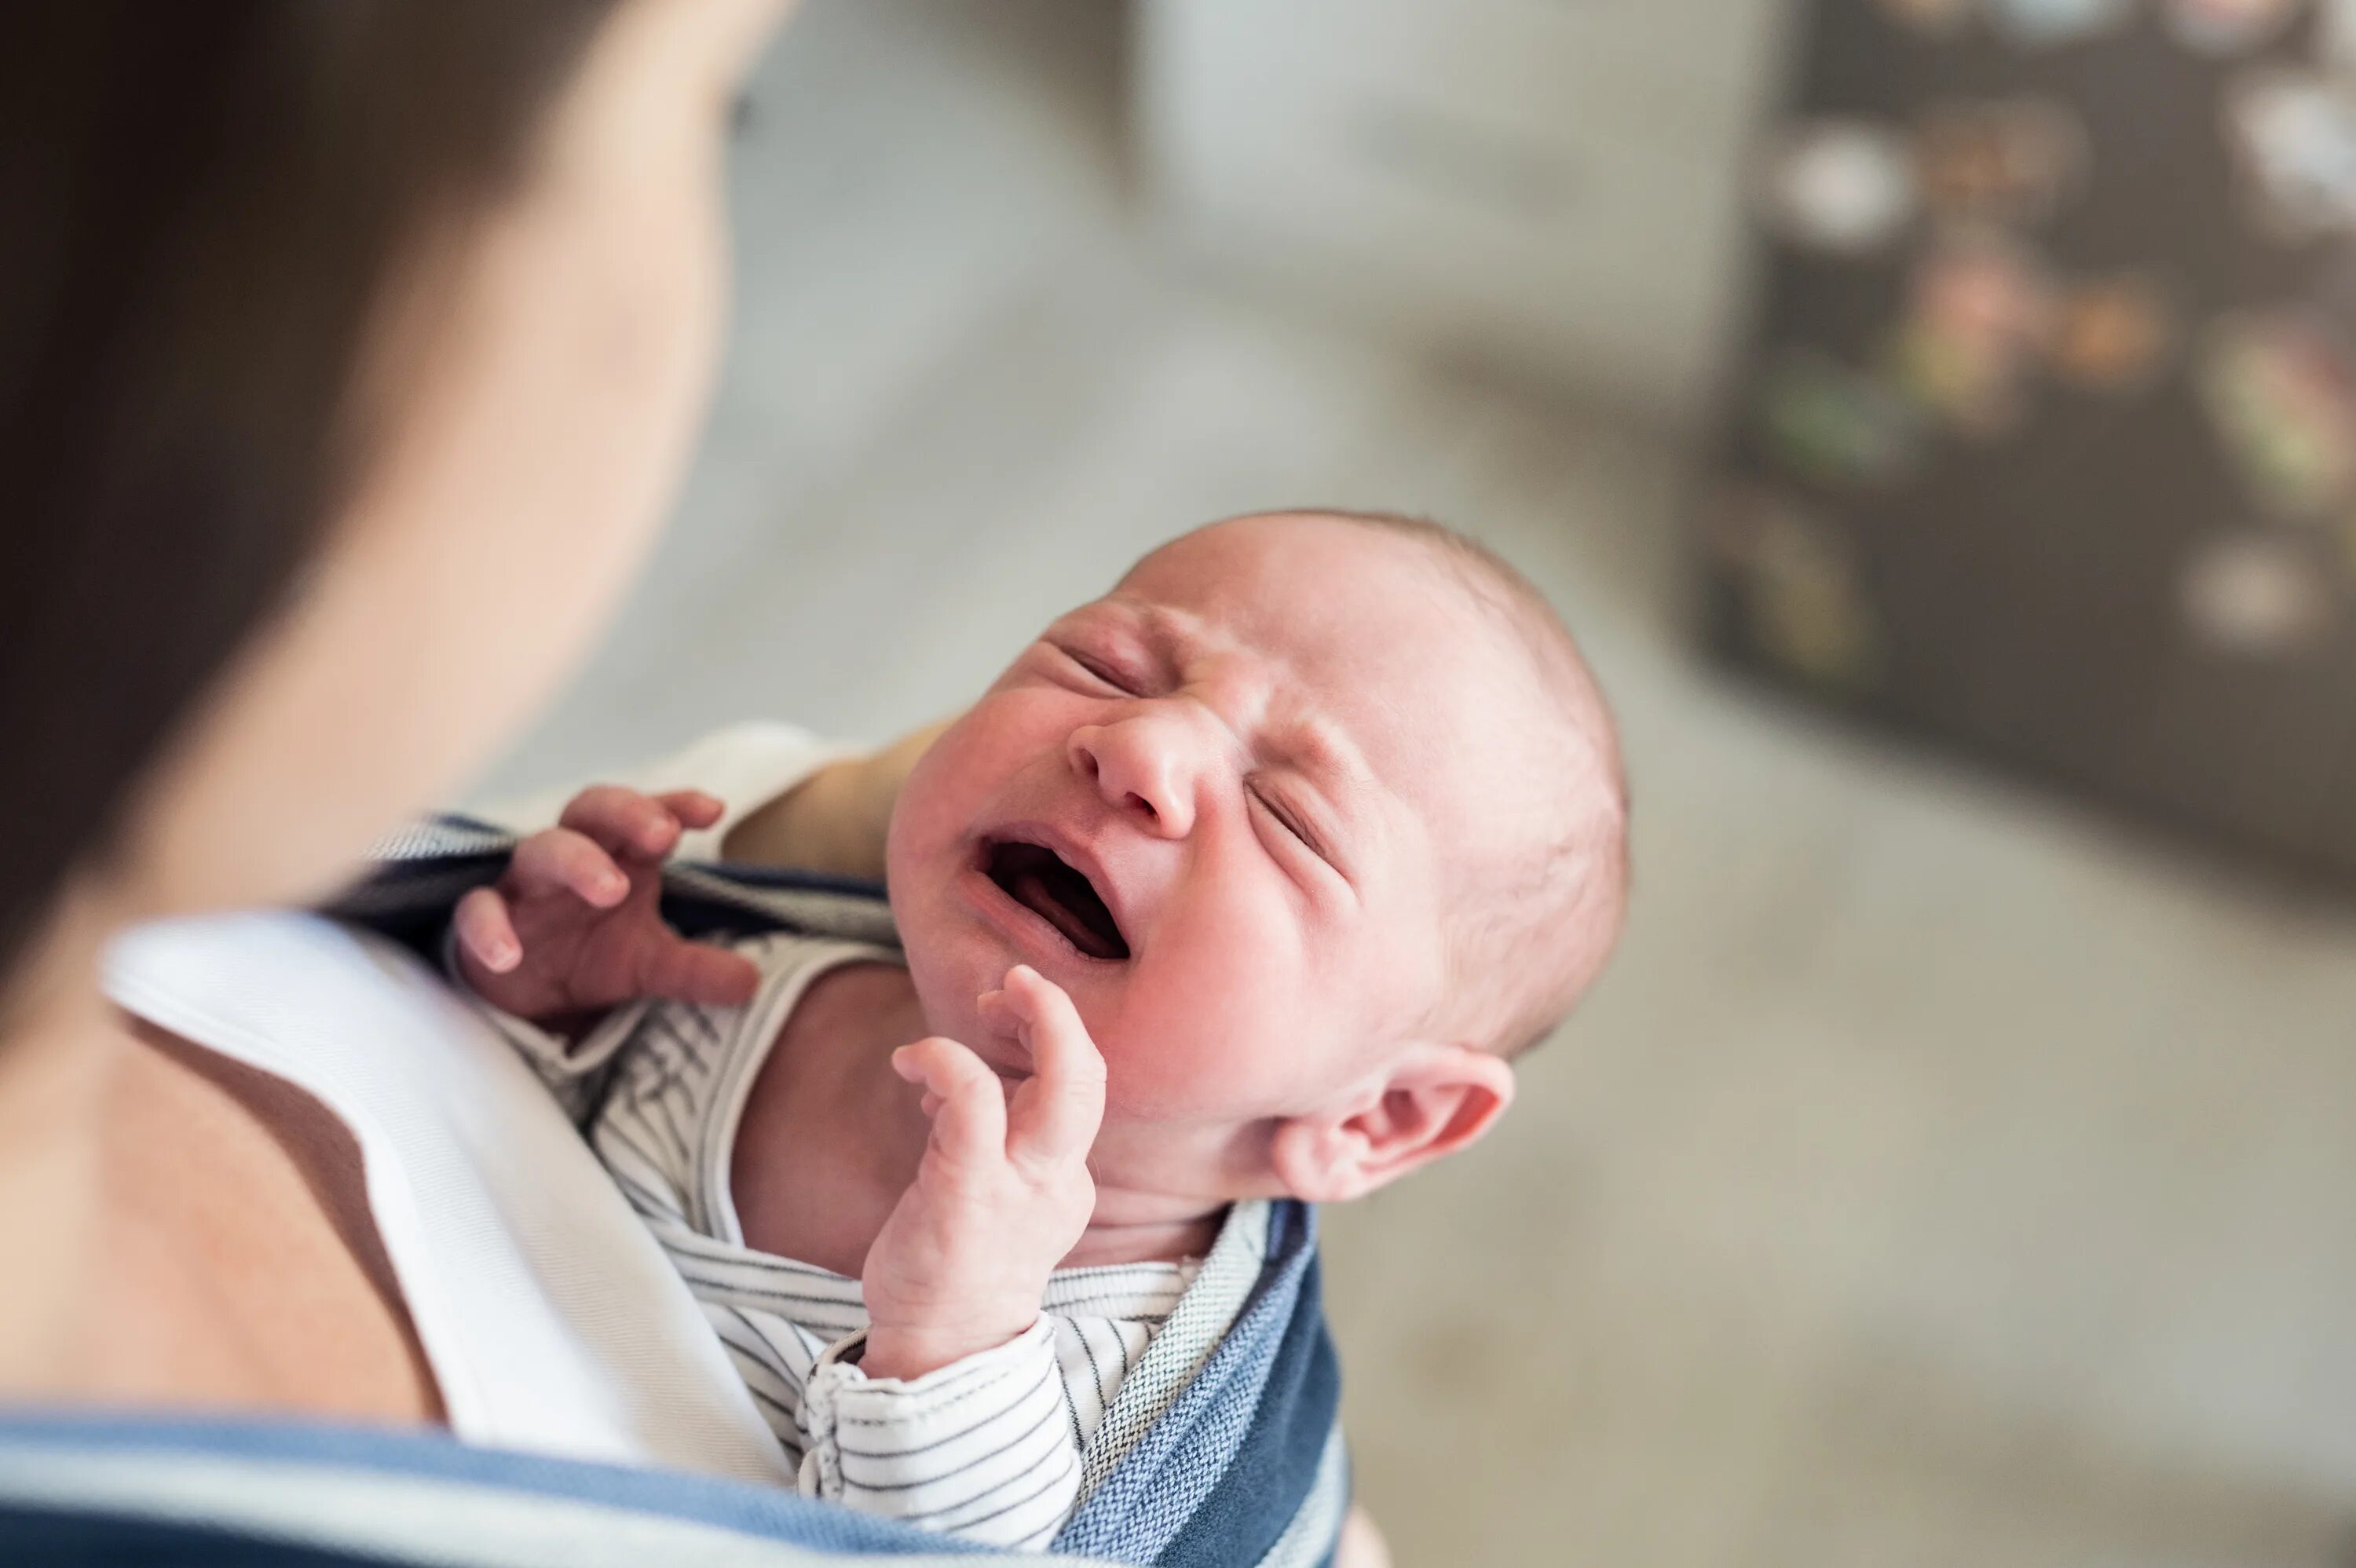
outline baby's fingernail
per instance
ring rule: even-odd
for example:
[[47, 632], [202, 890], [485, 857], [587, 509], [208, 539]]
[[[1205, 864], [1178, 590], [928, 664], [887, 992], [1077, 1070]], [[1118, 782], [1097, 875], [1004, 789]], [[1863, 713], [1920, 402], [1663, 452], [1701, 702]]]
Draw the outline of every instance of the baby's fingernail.
[[494, 944], [487, 947], [483, 955], [485, 965], [495, 972], [503, 973], [512, 968], [519, 961], [520, 954], [512, 944], [502, 942]]

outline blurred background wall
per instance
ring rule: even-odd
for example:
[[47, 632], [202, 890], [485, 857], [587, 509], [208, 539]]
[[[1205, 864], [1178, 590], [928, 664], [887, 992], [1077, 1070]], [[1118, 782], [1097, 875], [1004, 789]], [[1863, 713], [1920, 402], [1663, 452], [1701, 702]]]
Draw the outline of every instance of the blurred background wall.
[[[1623, 716], [1636, 797], [1637, 903], [1623, 954], [1578, 1019], [1527, 1063], [1522, 1103], [1482, 1151], [1329, 1219], [1329, 1282], [1361, 1492], [1407, 1563], [2332, 1564], [2356, 1550], [2356, 916], [2297, 847], [2356, 827], [2327, 792], [2263, 862], [2216, 799], [2266, 798], [2285, 745], [2323, 756], [2350, 718], [2337, 447], [2333, 194], [2356, 165], [2336, 133], [2324, 16], [2291, 5], [2107, 0], [809, 0], [755, 84], [733, 168], [739, 262], [731, 363], [679, 523], [589, 673], [486, 788], [572, 778], [752, 714], [877, 741], [965, 702], [1033, 631], [1173, 531], [1240, 509], [1315, 503], [1426, 512], [1485, 538], [1530, 571], [1578, 628]], [[2140, 694], [2106, 704], [2021, 642], [2013, 603], [2048, 571], [2142, 584], [2100, 647]], [[2073, 769], [2021, 737], [2152, 733], [2185, 670], [2265, 723], [2116, 755], [2147, 781], [2133, 819], [2110, 816], [2126, 764]], [[2287, 143], [2281, 191], [2236, 157], [2244, 123]], [[1903, 675], [1981, 670], [1968, 713]], [[2053, 791], [1965, 760], [1992, 754], [2093, 788]], [[1945, 738], [1926, 748], [1841, 720], [1848, 710]], [[1933, 601], [1888, 592], [1930, 571], [1955, 588]], [[2081, 692], [2068, 726], [2038, 704], [2052, 688]], [[2151, 770], [2177, 756], [2207, 795]]]

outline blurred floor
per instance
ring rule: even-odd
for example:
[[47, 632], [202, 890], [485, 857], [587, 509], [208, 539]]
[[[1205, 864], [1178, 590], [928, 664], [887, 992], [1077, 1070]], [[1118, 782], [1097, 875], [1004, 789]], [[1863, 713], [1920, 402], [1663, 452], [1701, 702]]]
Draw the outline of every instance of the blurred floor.
[[1329, 1220], [1329, 1278], [1362, 1491], [1407, 1564], [2320, 1564], [2345, 1558], [2356, 1488], [2356, 913], [2299, 903], [2057, 805], [1831, 731], [1695, 668], [1675, 631], [1674, 448], [1602, 418], [1540, 404], [1318, 321], [1192, 287], [1156, 266], [1130, 230], [1115, 143], [1118, 45], [1108, 9], [1071, 0], [838, 0], [810, 6], [764, 73], [736, 170], [741, 265], [734, 357], [682, 519], [589, 676], [501, 772], [499, 783], [551, 781], [757, 713], [875, 739], [958, 705], [1039, 625], [1174, 530], [1235, 510], [1305, 502], [1425, 511], [1481, 533], [1529, 570], [1572, 617], [1624, 715], [1638, 803], [1638, 905], [1622, 956], [1578, 1020], [1528, 1064], [1522, 1104], [1480, 1153]]

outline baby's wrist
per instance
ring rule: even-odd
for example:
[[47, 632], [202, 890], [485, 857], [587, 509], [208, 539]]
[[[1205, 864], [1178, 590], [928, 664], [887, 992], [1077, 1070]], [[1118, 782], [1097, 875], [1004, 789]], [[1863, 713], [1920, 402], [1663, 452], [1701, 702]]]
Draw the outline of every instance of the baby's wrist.
[[1037, 1309], [1011, 1326], [980, 1327], [971, 1318], [954, 1325], [871, 1325], [858, 1364], [867, 1378], [912, 1381], [973, 1356], [997, 1349], [1022, 1337], [1037, 1319]]

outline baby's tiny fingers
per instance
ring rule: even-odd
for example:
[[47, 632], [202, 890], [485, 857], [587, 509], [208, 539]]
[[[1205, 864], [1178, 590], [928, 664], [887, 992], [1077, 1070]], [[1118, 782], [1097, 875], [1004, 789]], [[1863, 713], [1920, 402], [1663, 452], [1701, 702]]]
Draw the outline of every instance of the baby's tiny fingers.
[[725, 948], [677, 937], [666, 931], [648, 945], [640, 959], [637, 993], [704, 1006], [733, 1007], [749, 1002], [759, 987], [760, 969], [749, 957]]
[[559, 826], [588, 836], [614, 855], [657, 860], [669, 854], [680, 837], [680, 822], [669, 802], [621, 785], [593, 785], [574, 796], [562, 812]]
[[1009, 1008], [1027, 1020], [1023, 1035], [1033, 1060], [1033, 1075], [1016, 1089], [1012, 1110], [1012, 1151], [1036, 1158], [1053, 1160], [1084, 1157], [1094, 1143], [1103, 1117], [1107, 1072], [1104, 1060], [1066, 991], [1027, 966], [1018, 965], [1006, 976], [1005, 993]]
[[491, 974], [504, 975], [519, 965], [523, 953], [504, 898], [492, 886], [474, 888], [459, 901], [453, 912], [453, 929], [462, 951]]
[[[979, 993], [976, 1006], [983, 1023], [993, 1030], [1016, 1040], [1035, 1055], [1036, 1045], [1033, 1036], [1038, 1026], [1039, 1005], [1032, 992], [1012, 985], [1013, 971], [1009, 972], [1009, 986]], [[1019, 966], [1022, 973], [1039, 977], [1025, 966]], [[1052, 983], [1042, 980], [1037, 983], [1060, 991]]]
[[930, 1037], [894, 1052], [891, 1063], [900, 1077], [920, 1085], [939, 1103], [932, 1114], [934, 1145], [953, 1163], [969, 1168], [1005, 1157], [1006, 1100], [996, 1076], [966, 1045], [942, 1037]]
[[569, 892], [599, 909], [611, 908], [622, 902], [628, 893], [629, 880], [605, 849], [577, 830], [561, 827], [533, 835], [518, 846], [511, 858], [509, 875], [519, 891], [530, 897]]
[[691, 829], [700, 829], [711, 827], [724, 814], [725, 806], [722, 799], [699, 790], [681, 790], [664, 794], [655, 798], [684, 827]]

